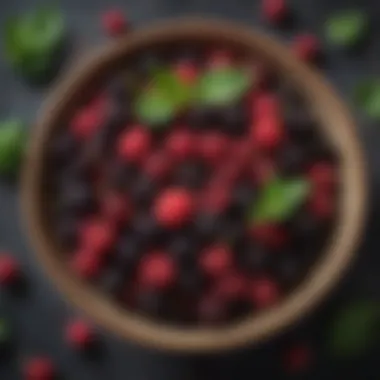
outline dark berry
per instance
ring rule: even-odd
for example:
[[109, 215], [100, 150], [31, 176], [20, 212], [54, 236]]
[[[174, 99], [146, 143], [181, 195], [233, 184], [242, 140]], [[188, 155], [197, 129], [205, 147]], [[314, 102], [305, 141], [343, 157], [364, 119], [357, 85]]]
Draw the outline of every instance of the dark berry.
[[252, 236], [258, 243], [271, 248], [278, 249], [282, 247], [288, 243], [289, 237], [287, 232], [284, 227], [274, 224], [264, 224], [258, 225], [252, 227], [250, 232]]
[[128, 272], [130, 268], [134, 268], [141, 256], [143, 252], [143, 248], [146, 246], [146, 242], [144, 242], [145, 236], [138, 237], [131, 233], [125, 233], [120, 239], [116, 247], [116, 259], [117, 263], [121, 268], [125, 268]]
[[199, 245], [198, 245], [194, 236], [183, 234], [177, 234], [170, 242], [168, 246], [168, 250], [175, 261], [182, 267], [186, 267], [194, 263], [196, 255], [198, 254]]
[[200, 299], [198, 307], [198, 313], [199, 323], [203, 325], [212, 325], [219, 324], [225, 321], [228, 313], [226, 304], [221, 298], [214, 295], [205, 295]]
[[129, 163], [125, 163], [117, 161], [107, 165], [105, 174], [107, 181], [106, 181], [112, 189], [117, 190], [124, 190], [129, 187], [133, 184], [136, 178], [137, 174], [137, 170], [135, 166]]
[[285, 252], [278, 256], [275, 261], [274, 259], [272, 264], [273, 268], [273, 272], [276, 277], [285, 289], [291, 289], [298, 284], [304, 274], [306, 269], [305, 265], [305, 261], [303, 257], [299, 257], [292, 253], [287, 253]]
[[245, 294], [246, 290], [247, 282], [246, 278], [242, 275], [236, 272], [232, 272], [219, 279], [216, 286], [215, 292], [218, 296], [227, 301], [233, 300], [242, 299]]
[[136, 297], [136, 301], [135, 302], [138, 309], [141, 313], [148, 317], [154, 317], [158, 318], [163, 317], [165, 311], [164, 302], [164, 298], [162, 294], [158, 291], [153, 289], [140, 289]]
[[65, 336], [67, 343], [75, 349], [82, 350], [87, 348], [94, 342], [95, 338], [95, 332], [93, 328], [89, 324], [82, 320], [73, 320], [75, 321], [70, 321], [67, 325], [65, 329]]
[[[99, 280], [99, 283], [102, 290], [112, 297], [118, 296], [122, 290], [124, 285], [126, 281], [125, 274], [123, 270], [122, 271], [124, 263], [119, 266], [112, 266], [103, 274]], [[119, 264], [119, 260], [117, 263]]]
[[260, 273], [267, 270], [273, 260], [272, 253], [263, 247], [258, 244], [254, 242], [250, 242], [246, 241], [242, 247], [239, 255], [238, 260], [242, 270], [251, 275], [255, 274]]
[[248, 115], [246, 109], [242, 103], [237, 105], [233, 105], [225, 107], [221, 111], [221, 123], [223, 130], [228, 134], [232, 136], [239, 136], [243, 134], [247, 131], [249, 122]]
[[180, 187], [184, 187], [192, 189], [197, 189], [201, 187], [204, 181], [206, 173], [206, 169], [200, 162], [192, 161], [188, 161], [190, 162], [185, 162], [179, 165], [176, 170], [173, 176], [173, 182]]
[[297, 344], [287, 348], [284, 354], [283, 359], [283, 365], [284, 371], [288, 374], [296, 375], [304, 374], [310, 368], [313, 361], [313, 354], [311, 349], [308, 345], [304, 344]]
[[140, 241], [144, 241], [149, 242], [152, 244], [158, 242], [163, 239], [164, 232], [158, 223], [154, 216], [147, 212], [143, 212], [143, 213], [136, 215], [132, 222], [132, 230], [136, 235]]
[[150, 204], [156, 192], [156, 185], [152, 179], [144, 175], [138, 177], [133, 184], [131, 184], [130, 190], [130, 194], [132, 202], [140, 206], [140, 207], [145, 206]]
[[70, 263], [70, 266], [74, 273], [81, 278], [86, 279], [92, 279], [98, 276], [101, 270], [102, 263], [102, 259], [99, 254], [98, 256], [91, 251], [81, 250], [76, 252], [73, 257]]
[[78, 145], [77, 141], [72, 134], [66, 133], [61, 133], [52, 141], [51, 152], [53, 159], [55, 163], [60, 164], [65, 163], [72, 159], [73, 156], [77, 153]]
[[71, 122], [70, 129], [73, 135], [79, 140], [85, 140], [92, 136], [101, 126], [104, 118], [104, 110], [94, 107], [87, 106], [77, 112]]
[[257, 278], [252, 281], [249, 287], [249, 295], [251, 300], [256, 307], [260, 309], [272, 306], [278, 302], [280, 296], [279, 289], [277, 283], [273, 280], [269, 278], [265, 277], [260, 277], [262, 278]]
[[25, 380], [53, 380], [56, 374], [55, 367], [51, 360], [46, 357], [34, 357], [29, 359], [23, 363], [23, 367], [22, 370]]
[[320, 43], [317, 38], [317, 37], [311, 34], [300, 34], [295, 37], [292, 46], [292, 50], [296, 57], [303, 61], [312, 62], [316, 60], [321, 52], [320, 47]]
[[66, 210], [70, 212], [81, 214], [90, 212], [94, 209], [95, 205], [93, 194], [93, 190], [89, 184], [81, 181], [71, 180], [73, 181], [65, 181], [62, 185], [61, 192], [59, 196], [58, 206], [62, 210]]
[[103, 13], [101, 18], [102, 26], [104, 30], [108, 35], [113, 37], [121, 35], [126, 31], [127, 25], [126, 19], [121, 11], [116, 9], [112, 9], [107, 11]]
[[138, 275], [139, 283], [144, 286], [156, 288], [160, 289], [170, 287], [175, 281], [177, 277], [177, 269], [173, 260], [167, 253], [158, 251], [154, 251], [147, 254], [141, 259], [138, 270]]
[[278, 171], [281, 175], [288, 176], [293, 176], [302, 174], [307, 167], [309, 158], [308, 153], [303, 146], [299, 145], [291, 144], [286, 144], [281, 148], [276, 156], [276, 166]]
[[198, 107], [190, 110], [188, 116], [187, 120], [191, 128], [195, 130], [204, 130], [211, 129], [216, 125], [220, 124], [220, 114], [219, 110], [211, 107], [204, 107], [198, 106]]
[[159, 224], [167, 228], [179, 227], [185, 224], [192, 216], [194, 205], [192, 194], [186, 190], [181, 188], [170, 188], [159, 194], [155, 202], [154, 211], [155, 216]]
[[151, 148], [152, 140], [149, 132], [141, 126], [136, 125], [125, 131], [120, 137], [118, 142], [117, 149], [119, 155], [122, 159], [126, 161], [139, 162], [143, 161], [147, 156]]
[[225, 245], [221, 244], [217, 244], [208, 247], [203, 250], [199, 258], [199, 266], [203, 269], [204, 273], [210, 276], [215, 277], [221, 276], [231, 269], [233, 265], [233, 255], [230, 249]]
[[20, 277], [20, 266], [17, 260], [13, 257], [6, 253], [0, 253], [0, 285], [10, 285], [16, 282]]
[[296, 100], [290, 100], [287, 102], [292, 104], [286, 104], [283, 108], [283, 113], [284, 123], [289, 133], [289, 136], [297, 141], [302, 142], [308, 141], [315, 138], [315, 130], [317, 127], [314, 121], [311, 117], [309, 113], [305, 109], [305, 104], [300, 103], [300, 101]]
[[309, 211], [316, 217], [320, 220], [328, 221], [333, 215], [335, 211], [336, 206], [335, 201], [331, 195], [331, 194], [322, 191], [318, 191], [313, 194], [310, 200], [309, 205]]
[[231, 203], [234, 208], [243, 212], [243, 213], [246, 212], [247, 207], [251, 205], [255, 198], [255, 194], [256, 192], [254, 188], [250, 184], [246, 183], [242, 183], [237, 186], [233, 191]]
[[309, 177], [314, 188], [321, 190], [327, 190], [327, 191], [332, 189], [337, 179], [337, 173], [335, 168], [330, 163], [326, 162], [318, 162], [313, 164], [309, 170]]
[[195, 229], [197, 233], [202, 239], [209, 240], [213, 238], [218, 235], [221, 230], [221, 224], [220, 215], [213, 213], [203, 213], [203, 212], [196, 216], [195, 223]]
[[194, 267], [188, 268], [182, 270], [178, 279], [178, 283], [177, 285], [179, 289], [187, 295], [192, 296], [196, 296], [201, 294], [203, 290], [206, 283], [206, 279], [202, 273]]
[[190, 157], [194, 155], [196, 146], [196, 141], [195, 137], [193, 133], [189, 131], [180, 129], [169, 134], [166, 140], [166, 148], [167, 152], [171, 155], [173, 159], [178, 160], [188, 159]]
[[283, 21], [287, 15], [288, 11], [287, 7], [286, 0], [262, 0], [262, 14], [264, 19], [268, 22], [272, 24], [278, 24], [278, 23]]
[[150, 155], [145, 163], [144, 167], [144, 171], [147, 176], [158, 182], [163, 181], [168, 177], [171, 171], [172, 165], [171, 159], [167, 153], [158, 151]]
[[206, 133], [201, 136], [198, 143], [197, 148], [201, 157], [207, 162], [213, 164], [219, 163], [224, 156], [227, 150], [228, 144], [228, 140], [225, 136], [220, 133], [214, 132], [209, 132], [211, 133]]
[[119, 224], [123, 222], [128, 222], [132, 215], [132, 207], [131, 203], [126, 196], [119, 193], [113, 192], [104, 195], [100, 205], [100, 209], [103, 217], [108, 220], [112, 224]]
[[78, 234], [79, 222], [77, 218], [71, 215], [67, 215], [63, 214], [64, 215], [59, 215], [56, 226], [56, 231], [57, 237], [61, 245], [66, 249], [70, 250], [74, 248], [77, 243], [78, 239]]

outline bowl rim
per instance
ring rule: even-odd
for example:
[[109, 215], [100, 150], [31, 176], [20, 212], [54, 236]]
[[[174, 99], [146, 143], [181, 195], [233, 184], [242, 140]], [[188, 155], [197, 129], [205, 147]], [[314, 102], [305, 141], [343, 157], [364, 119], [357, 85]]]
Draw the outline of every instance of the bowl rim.
[[[193, 352], [216, 352], [259, 342], [284, 329], [314, 309], [340, 279], [352, 260], [363, 230], [367, 207], [367, 176], [365, 162], [353, 119], [343, 103], [320, 74], [295, 59], [286, 48], [269, 36], [249, 27], [219, 20], [188, 17], [161, 22], [130, 34], [102, 47], [82, 60], [64, 76], [49, 96], [39, 116], [31, 136], [21, 179], [21, 206], [27, 231], [38, 260], [64, 296], [100, 325], [120, 336], [146, 346], [172, 351]], [[280, 304], [262, 313], [222, 329], [188, 329], [157, 324], [119, 308], [95, 290], [74, 278], [58, 257], [55, 249], [50, 243], [48, 232], [41, 224], [44, 205], [39, 189], [42, 177], [43, 153], [46, 149], [47, 133], [56, 122], [55, 116], [67, 103], [72, 95], [85, 80], [96, 74], [100, 67], [108, 67], [116, 60], [144, 44], [185, 39], [215, 39], [219, 37], [264, 54], [292, 77], [294, 84], [301, 87], [317, 107], [322, 126], [336, 144], [342, 156], [341, 177], [342, 189], [338, 219], [334, 233], [326, 253], [315, 266], [307, 279]]]

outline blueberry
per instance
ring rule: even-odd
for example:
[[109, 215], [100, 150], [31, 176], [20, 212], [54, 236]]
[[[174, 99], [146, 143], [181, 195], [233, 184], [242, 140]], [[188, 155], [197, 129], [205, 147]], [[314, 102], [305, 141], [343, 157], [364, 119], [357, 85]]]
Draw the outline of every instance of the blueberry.
[[168, 245], [168, 249], [171, 255], [178, 264], [182, 267], [186, 267], [191, 266], [195, 262], [197, 254], [199, 253], [200, 248], [193, 236], [181, 234], [176, 234], [176, 236], [172, 239]]
[[64, 214], [65, 215], [58, 215], [58, 221], [56, 227], [56, 231], [57, 237], [60, 243], [65, 249], [72, 250], [74, 249], [77, 243], [78, 232], [79, 222], [77, 218], [72, 215], [68, 215]]
[[235, 248], [240, 247], [242, 242], [245, 240], [245, 235], [244, 222], [243, 220], [229, 219], [229, 218], [220, 222], [221, 226], [219, 232], [219, 239], [224, 241], [228, 244]]
[[111, 100], [115, 103], [119, 104], [120, 106], [124, 104], [126, 107], [129, 96], [128, 95], [126, 81], [122, 74], [120, 74], [108, 85], [107, 92], [108, 93]]
[[208, 213], [200, 213], [195, 219], [195, 229], [198, 235], [203, 239], [209, 240], [213, 238], [218, 235], [221, 229], [221, 219], [220, 215]]
[[323, 231], [325, 230], [316, 217], [308, 212], [305, 208], [301, 208], [294, 216], [288, 224], [290, 229], [293, 236], [293, 240], [298, 243], [302, 245], [309, 245], [322, 237]]
[[85, 182], [77, 180], [72, 181], [68, 181], [63, 184], [61, 191], [59, 196], [58, 207], [63, 210], [67, 210], [69, 212], [80, 213], [87, 213], [93, 211], [95, 206], [95, 202], [93, 192], [93, 190], [89, 184]]
[[117, 265], [123, 270], [127, 273], [131, 273], [135, 267], [139, 260], [143, 252], [144, 245], [140, 239], [130, 233], [128, 233], [121, 237], [116, 247], [115, 258]]
[[108, 294], [112, 296], [118, 296], [122, 290], [125, 283], [125, 276], [123, 272], [118, 268], [114, 267], [110, 267], [102, 276], [100, 279], [100, 287]]
[[274, 275], [286, 289], [290, 289], [299, 283], [302, 278], [305, 274], [305, 267], [303, 257], [293, 254], [284, 253], [280, 254], [273, 263], [273, 268], [272, 270]]
[[205, 177], [205, 167], [201, 163], [197, 162], [186, 162], [179, 166], [174, 174], [173, 182], [180, 186], [187, 187], [192, 189], [196, 189], [201, 187], [204, 181]]
[[156, 219], [151, 215], [147, 213], [138, 214], [134, 219], [132, 223], [132, 229], [139, 239], [143, 241], [148, 242], [151, 244], [157, 243], [161, 243], [164, 238], [164, 233], [161, 229], [157, 223]]
[[194, 268], [182, 270], [180, 275], [178, 279], [178, 285], [179, 289], [187, 295], [192, 296], [196, 296], [201, 294], [204, 288], [206, 281], [205, 277], [200, 272], [197, 268], [193, 267]]
[[164, 298], [162, 294], [156, 290], [141, 290], [138, 294], [136, 298], [136, 304], [140, 313], [148, 317], [159, 318], [163, 316], [165, 309], [164, 302]]
[[238, 262], [241, 266], [241, 269], [252, 275], [266, 271], [270, 267], [273, 254], [257, 244], [253, 243], [255, 242], [248, 241], [243, 248], [239, 254], [238, 258]]
[[130, 194], [133, 202], [138, 205], [143, 206], [149, 205], [153, 198], [155, 194], [156, 187], [153, 180], [146, 176], [142, 175], [132, 184], [131, 183]]
[[78, 144], [74, 137], [70, 134], [66, 132], [67, 133], [62, 133], [55, 137], [52, 141], [51, 150], [51, 154], [54, 162], [58, 164], [66, 163], [74, 157], [78, 150]]
[[278, 153], [276, 159], [276, 164], [278, 171], [281, 175], [288, 176], [292, 176], [300, 174], [307, 168], [309, 160], [309, 155], [307, 151], [304, 146], [293, 144], [286, 144]]
[[220, 120], [220, 114], [218, 110], [213, 107], [198, 106], [190, 110], [188, 114], [188, 123], [192, 129], [197, 130], [203, 130], [210, 129], [219, 124]]
[[290, 137], [300, 142], [310, 141], [315, 138], [315, 132], [317, 128], [316, 122], [312, 118], [309, 113], [305, 108], [305, 106], [292, 105], [284, 106], [284, 122], [287, 129], [289, 133]]
[[118, 190], [124, 190], [132, 184], [136, 177], [137, 169], [133, 165], [124, 163], [119, 161], [109, 163], [106, 173], [107, 181], [111, 188]]
[[243, 104], [233, 104], [225, 107], [219, 111], [221, 115], [221, 122], [223, 126], [223, 130], [230, 135], [234, 136], [238, 136], [244, 134], [247, 130], [249, 124], [248, 115], [246, 110]]
[[235, 187], [232, 194], [232, 207], [238, 210], [241, 214], [245, 213], [252, 203], [254, 201], [255, 197], [255, 189], [250, 184], [246, 183], [242, 183]]

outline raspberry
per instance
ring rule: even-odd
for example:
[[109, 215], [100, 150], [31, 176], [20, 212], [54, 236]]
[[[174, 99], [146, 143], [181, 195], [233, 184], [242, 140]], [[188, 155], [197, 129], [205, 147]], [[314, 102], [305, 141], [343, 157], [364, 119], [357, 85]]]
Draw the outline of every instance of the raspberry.
[[81, 350], [89, 347], [93, 343], [95, 338], [95, 334], [93, 328], [85, 322], [81, 320], [74, 320], [69, 323], [66, 327], [65, 332], [65, 337], [67, 342], [75, 348]]
[[274, 248], [281, 248], [287, 243], [288, 237], [286, 233], [282, 227], [274, 224], [263, 224], [255, 226], [251, 229], [251, 233], [254, 238], [260, 243], [267, 246]]
[[259, 118], [270, 115], [278, 115], [280, 110], [279, 101], [275, 94], [264, 92], [253, 98], [252, 103], [252, 116], [255, 118]]
[[124, 222], [130, 219], [132, 209], [130, 203], [126, 197], [116, 193], [112, 193], [106, 195], [102, 200], [101, 208], [102, 214], [111, 224], [116, 223]]
[[92, 279], [96, 277], [100, 272], [102, 261], [100, 256], [96, 255], [92, 252], [83, 250], [76, 252], [70, 264], [72, 270], [81, 278], [88, 279]]
[[145, 158], [149, 151], [151, 147], [151, 136], [148, 131], [139, 126], [136, 126], [129, 130], [128, 130], [122, 134], [118, 142], [117, 148], [119, 156], [125, 160], [129, 161], [140, 162]]
[[244, 295], [245, 290], [246, 286], [246, 279], [241, 275], [237, 273], [228, 273], [227, 275], [221, 278], [216, 287], [215, 293], [223, 299], [228, 300], [233, 300], [239, 298]]
[[148, 158], [145, 164], [144, 169], [145, 173], [150, 177], [156, 180], [161, 180], [167, 177], [169, 173], [171, 168], [171, 164], [170, 159], [165, 153], [161, 152], [155, 152]]
[[306, 372], [307, 369], [309, 369], [313, 359], [312, 349], [306, 344], [298, 344], [292, 346], [288, 348], [283, 357], [283, 366], [286, 373], [291, 374], [298, 374]]
[[206, 274], [211, 275], [209, 276], [217, 277], [222, 275], [232, 268], [233, 262], [233, 256], [231, 250], [227, 246], [219, 244], [206, 248], [201, 254], [199, 264]]
[[327, 219], [331, 217], [333, 215], [334, 211], [334, 202], [330, 194], [328, 194], [324, 192], [315, 192], [317, 193], [313, 194], [309, 204], [309, 208], [311, 213], [321, 219]]
[[172, 188], [166, 190], [156, 199], [154, 207], [154, 213], [158, 223], [163, 226], [171, 228], [174, 227], [179, 227], [186, 223], [190, 218], [193, 212], [194, 204], [191, 194], [187, 190], [179, 188]]
[[112, 245], [114, 241], [115, 237], [115, 233], [114, 228], [104, 220], [93, 219], [86, 222], [82, 227], [80, 233], [80, 238], [82, 245], [82, 247], [95, 253], [103, 253], [107, 251]]
[[20, 269], [19, 264], [16, 259], [9, 255], [5, 253], [1, 253], [0, 256], [0, 284], [3, 285], [9, 285], [15, 282], [16, 282], [20, 275]]
[[160, 288], [166, 288], [172, 285], [175, 280], [176, 276], [176, 269], [173, 260], [164, 252], [155, 251], [157, 252], [152, 252], [144, 256], [141, 260], [140, 265], [138, 271], [138, 276], [140, 283], [147, 287]]
[[55, 376], [55, 370], [54, 366], [52, 362], [49, 358], [43, 357], [36, 357], [30, 359], [24, 363], [23, 368], [23, 372], [25, 380], [52, 380]]
[[216, 182], [210, 188], [206, 189], [205, 193], [201, 195], [200, 204], [201, 208], [208, 211], [212, 213], [222, 213], [228, 206], [230, 202], [230, 192], [226, 184], [222, 185], [222, 182]]
[[308, 34], [303, 34], [295, 37], [295, 38], [292, 44], [292, 50], [296, 57], [303, 61], [308, 62], [316, 61], [315, 60], [318, 56], [320, 52], [320, 44], [318, 40], [314, 35]]
[[102, 25], [105, 32], [109, 35], [113, 37], [121, 35], [126, 31], [127, 27], [127, 23], [125, 18], [123, 14], [120, 10], [112, 9], [114, 10], [109, 10], [102, 15]]
[[167, 141], [166, 148], [169, 153], [173, 158], [178, 159], [185, 159], [189, 157], [194, 153], [195, 147], [195, 139], [192, 133], [188, 131], [184, 130], [180, 130], [174, 132], [170, 134]]
[[283, 126], [279, 118], [271, 116], [267, 116], [265, 117], [261, 117], [256, 124], [253, 125], [252, 135], [254, 143], [257, 143], [258, 147], [269, 150], [276, 148], [281, 143], [284, 138], [284, 131]]
[[223, 155], [226, 151], [228, 145], [228, 141], [222, 134], [216, 133], [209, 133], [202, 136], [199, 142], [199, 146], [198, 148], [201, 155], [207, 162], [215, 163], [219, 162]]
[[316, 190], [322, 189], [327, 190], [331, 189], [336, 180], [336, 170], [331, 164], [323, 162], [318, 162], [311, 167], [309, 171], [309, 177], [314, 186]]
[[186, 62], [181, 62], [176, 65], [174, 69], [175, 73], [179, 77], [180, 81], [186, 84], [190, 84], [194, 83], [198, 76], [198, 68], [191, 63], [189, 62], [184, 61]]
[[284, 20], [288, 13], [287, 5], [285, 0], [262, 0], [262, 13], [265, 20], [272, 24], [277, 24], [282, 21]]
[[102, 110], [96, 107], [89, 106], [82, 109], [78, 111], [72, 120], [70, 125], [70, 129], [74, 136], [81, 140], [86, 139], [93, 135], [96, 130], [101, 126], [103, 115]]
[[249, 294], [252, 301], [256, 307], [261, 308], [265, 308], [274, 305], [278, 301], [279, 297], [279, 290], [277, 284], [272, 280], [268, 278], [263, 277], [253, 280], [250, 286]]

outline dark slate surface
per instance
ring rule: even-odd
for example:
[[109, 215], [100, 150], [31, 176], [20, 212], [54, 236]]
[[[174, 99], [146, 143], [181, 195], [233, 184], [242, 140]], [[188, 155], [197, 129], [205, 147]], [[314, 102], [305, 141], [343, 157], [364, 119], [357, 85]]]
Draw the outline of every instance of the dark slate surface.
[[[380, 140], [380, 131], [375, 124], [358, 118], [360, 133], [369, 159], [372, 195], [371, 213], [365, 241], [351, 272], [336, 294], [311, 318], [285, 336], [264, 346], [218, 357], [197, 358], [179, 357], [148, 351], [104, 334], [104, 354], [97, 359], [92, 361], [79, 356], [63, 344], [62, 327], [67, 317], [73, 311], [62, 300], [36, 263], [23, 231], [19, 214], [16, 187], [0, 184], [0, 247], [14, 252], [21, 260], [30, 281], [29, 293], [17, 297], [1, 294], [2, 307], [12, 320], [15, 336], [15, 349], [11, 358], [5, 358], [0, 367], [0, 380], [21, 380], [19, 365], [24, 357], [37, 354], [48, 354], [53, 358], [65, 379], [78, 380], [119, 380], [128, 378], [134, 380], [169, 380], [203, 378], [214, 379], [269, 379], [286, 378], [280, 372], [279, 355], [283, 347], [292, 341], [303, 340], [312, 342], [318, 353], [315, 368], [307, 379], [335, 379], [339, 378], [364, 379], [378, 379], [376, 360], [379, 353], [378, 349], [364, 358], [339, 363], [328, 358], [323, 349], [326, 323], [339, 305], [346, 300], [371, 294], [378, 296], [380, 288], [379, 222], [377, 218], [379, 205], [376, 196], [380, 178], [380, 151], [377, 145]], [[136, 27], [141, 27], [159, 19], [191, 14], [222, 17], [249, 25], [264, 27], [258, 17], [259, 0], [113, 0], [112, 4], [124, 9]], [[379, 72], [380, 30], [375, 21], [370, 44], [358, 55], [327, 50], [325, 73], [346, 99], [353, 85], [359, 78], [371, 73]], [[98, 24], [98, 15], [111, 4], [104, 0], [62, 0], [62, 7], [66, 13], [73, 37], [73, 57], [85, 49], [105, 41]], [[0, 117], [21, 116], [28, 122], [32, 122], [46, 90], [27, 87], [12, 74], [2, 58], [0, 62]], [[379, 20], [380, 3], [376, 0], [293, 0], [298, 29], [320, 33], [323, 20], [331, 10], [352, 5], [370, 10], [373, 20]], [[0, 7], [0, 27], [8, 16], [36, 5], [36, 0], [2, 0]], [[292, 34], [293, 30], [271, 31], [287, 41]]]

